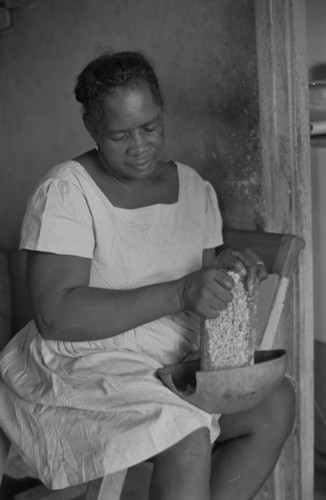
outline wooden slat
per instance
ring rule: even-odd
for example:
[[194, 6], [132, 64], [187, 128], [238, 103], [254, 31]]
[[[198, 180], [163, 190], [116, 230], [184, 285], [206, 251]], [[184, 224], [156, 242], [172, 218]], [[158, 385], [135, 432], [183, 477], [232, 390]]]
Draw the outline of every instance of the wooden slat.
[[24, 491], [20, 493], [15, 495], [15, 500], [80, 500], [84, 498], [87, 486], [86, 484], [79, 485], [59, 490], [50, 490], [43, 485], [39, 485], [33, 488]]
[[303, 239], [297, 236], [291, 235], [282, 235], [280, 247], [278, 252], [276, 256], [272, 272], [288, 278], [292, 275], [298, 266], [299, 254], [305, 248], [305, 243]]
[[99, 479], [89, 483], [85, 500], [119, 500], [121, 495], [127, 471], [128, 470], [122, 470]]
[[257, 304], [257, 317], [256, 334], [256, 338], [255, 342], [257, 346], [261, 345], [268, 323], [270, 316], [270, 312], [272, 308], [280, 278], [278, 275], [273, 274], [268, 276], [266, 280], [260, 283], [258, 299]]
[[275, 344], [275, 340], [278, 329], [278, 327], [287, 293], [289, 282], [289, 278], [285, 277], [279, 277], [278, 283], [276, 291], [274, 295], [271, 309], [267, 324], [265, 329], [261, 343], [261, 348], [268, 350], [273, 348]]

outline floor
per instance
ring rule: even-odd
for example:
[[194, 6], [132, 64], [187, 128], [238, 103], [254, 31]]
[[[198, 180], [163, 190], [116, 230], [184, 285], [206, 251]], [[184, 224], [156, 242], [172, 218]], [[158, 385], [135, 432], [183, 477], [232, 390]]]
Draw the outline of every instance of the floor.
[[321, 454], [317, 452], [315, 454], [315, 493], [314, 500], [326, 500], [326, 455]]
[[[76, 487], [53, 491], [48, 489], [38, 481], [33, 479], [14, 480], [5, 475], [0, 488], [0, 500], [84, 500], [86, 492], [87, 485], [81, 485]], [[144, 463], [129, 469], [120, 500], [148, 500], [148, 489], [144, 489], [144, 485], [149, 485], [152, 467], [151, 463]]]
[[[63, 490], [54, 492], [46, 489], [45, 487], [35, 480], [21, 480], [15, 481], [5, 476], [0, 489], [0, 500], [83, 500], [85, 493], [85, 486], [83, 485], [73, 491]], [[128, 473], [128, 478], [126, 482], [121, 500], [147, 500], [147, 493], [143, 491], [137, 490], [138, 484], [148, 483], [148, 476], [150, 472], [150, 468], [146, 468], [133, 467]], [[316, 452], [315, 459], [315, 491], [314, 500], [326, 500], [326, 456]]]

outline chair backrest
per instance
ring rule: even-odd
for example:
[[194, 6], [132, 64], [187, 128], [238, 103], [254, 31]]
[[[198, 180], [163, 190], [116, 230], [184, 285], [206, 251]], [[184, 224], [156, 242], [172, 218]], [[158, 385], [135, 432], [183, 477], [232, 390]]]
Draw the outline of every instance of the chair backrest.
[[305, 245], [304, 240], [298, 236], [289, 234], [258, 232], [242, 230], [229, 229], [225, 229], [223, 233], [225, 244], [234, 248], [245, 247], [249, 248], [260, 256], [264, 262], [269, 274], [276, 274], [280, 276], [291, 277], [298, 264], [299, 254]]
[[8, 253], [0, 249], [0, 352], [10, 339], [12, 335], [12, 327], [13, 329], [12, 320], [13, 313], [12, 298], [12, 290], [10, 273]]
[[23, 250], [19, 251], [15, 251], [9, 252], [9, 264], [11, 283], [12, 288], [13, 314], [12, 327], [14, 333], [18, 332], [23, 326], [32, 319], [32, 313], [26, 287], [26, 280], [25, 275], [26, 271], [27, 251]]
[[267, 233], [239, 230], [226, 229], [224, 232], [224, 241], [226, 245], [233, 248], [248, 247], [258, 255], [265, 264], [265, 265], [270, 276], [260, 285], [259, 297], [257, 309], [258, 318], [257, 323], [256, 344], [263, 349], [270, 349], [273, 347], [279, 323], [291, 277], [297, 266], [300, 253], [305, 245], [304, 240], [296, 235], [290, 235], [275, 233]]
[[27, 251], [6, 251], [0, 248], [0, 352], [16, 331], [19, 331], [32, 317], [31, 308], [29, 302], [25, 284], [25, 272]]

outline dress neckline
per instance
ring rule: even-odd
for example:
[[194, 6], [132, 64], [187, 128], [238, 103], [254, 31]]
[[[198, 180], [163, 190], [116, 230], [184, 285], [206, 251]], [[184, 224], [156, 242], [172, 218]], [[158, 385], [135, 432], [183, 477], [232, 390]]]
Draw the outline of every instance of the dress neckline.
[[82, 172], [83, 174], [100, 195], [108, 204], [116, 210], [123, 212], [129, 213], [134, 212], [140, 212], [161, 207], [175, 207], [179, 203], [181, 196], [182, 187], [181, 176], [181, 171], [180, 166], [178, 162], [174, 162], [177, 168], [178, 184], [178, 193], [177, 200], [172, 203], [157, 203], [143, 206], [135, 208], [128, 208], [120, 207], [113, 205], [109, 198], [105, 194], [92, 177], [87, 170], [81, 163], [76, 160], [70, 160], [71, 162], [76, 164]]

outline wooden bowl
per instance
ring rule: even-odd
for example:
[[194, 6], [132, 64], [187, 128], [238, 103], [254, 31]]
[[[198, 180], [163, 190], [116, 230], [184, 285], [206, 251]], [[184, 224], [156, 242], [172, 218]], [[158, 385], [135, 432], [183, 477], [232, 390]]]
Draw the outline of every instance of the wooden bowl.
[[287, 354], [285, 350], [277, 349], [266, 351], [255, 351], [255, 364], [248, 366], [223, 369], [205, 372], [200, 371], [199, 360], [191, 361], [165, 366], [157, 371], [157, 375], [167, 387], [184, 400], [210, 413], [234, 413], [249, 409], [257, 405], [267, 397], [283, 380], [287, 364]]

